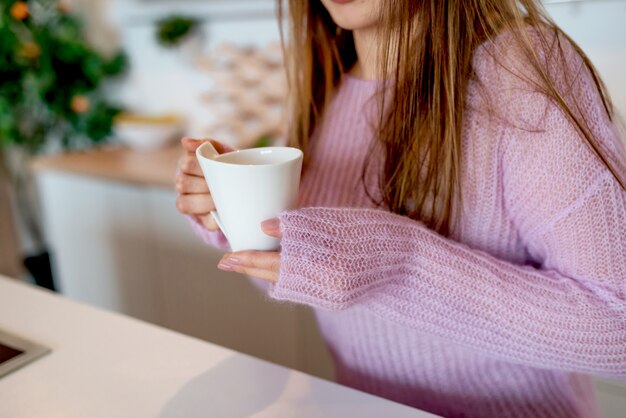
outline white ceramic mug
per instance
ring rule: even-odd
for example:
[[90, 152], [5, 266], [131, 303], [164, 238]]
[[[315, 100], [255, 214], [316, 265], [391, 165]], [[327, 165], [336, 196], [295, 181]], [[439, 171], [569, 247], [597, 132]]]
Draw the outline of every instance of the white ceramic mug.
[[220, 154], [215, 149], [210, 142], [205, 142], [195, 152], [217, 210], [211, 214], [230, 243], [232, 251], [253, 250], [276, 250], [279, 245], [279, 240], [265, 234], [261, 228], [261, 222], [278, 216], [282, 211], [294, 208], [297, 202], [303, 153], [299, 149], [286, 147], [270, 147], [249, 149]]

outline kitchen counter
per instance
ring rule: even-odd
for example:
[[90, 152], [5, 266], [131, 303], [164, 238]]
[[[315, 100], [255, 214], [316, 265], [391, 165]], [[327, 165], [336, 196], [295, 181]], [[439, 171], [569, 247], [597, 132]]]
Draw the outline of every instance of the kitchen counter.
[[166, 188], [173, 188], [175, 183], [175, 176], [178, 160], [184, 153], [181, 146], [175, 144], [166, 148], [145, 152], [141, 152], [122, 147], [112, 147], [60, 154], [58, 155], [37, 157], [33, 163], [33, 168], [37, 171], [54, 171], [99, 178], [148, 186], [154, 186]]
[[381, 417], [428, 417], [433, 415], [357, 391], [137, 320], [65, 299], [55, 294], [0, 276], [0, 328], [51, 348], [51, 353], [28, 365], [0, 379], [0, 416], [16, 418], [25, 417], [69, 418], [76, 417], [230, 417]]

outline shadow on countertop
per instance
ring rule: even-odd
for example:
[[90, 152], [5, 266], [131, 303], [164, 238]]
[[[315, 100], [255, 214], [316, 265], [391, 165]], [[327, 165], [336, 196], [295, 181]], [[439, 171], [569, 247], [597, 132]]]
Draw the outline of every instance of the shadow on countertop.
[[[284, 390], [289, 377], [288, 373], [272, 364], [263, 362], [251, 357], [240, 355], [229, 357], [229, 358], [189, 381], [176, 394], [164, 407], [159, 417], [164, 418], [224, 417], [233, 418], [240, 418], [249, 417], [265, 409], [276, 401]], [[257, 382], [263, 382], [262, 386]]]

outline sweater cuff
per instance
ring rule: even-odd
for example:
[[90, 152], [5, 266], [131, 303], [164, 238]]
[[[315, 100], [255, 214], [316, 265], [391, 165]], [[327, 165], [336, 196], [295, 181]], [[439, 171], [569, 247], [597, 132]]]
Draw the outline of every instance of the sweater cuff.
[[283, 213], [280, 217], [282, 234], [281, 266], [278, 280], [268, 294], [274, 299], [304, 304], [327, 310], [338, 310], [345, 309], [355, 304], [367, 294], [384, 285], [391, 277], [390, 273], [405, 261], [405, 255], [386, 240], [389, 221], [383, 211], [348, 209], [308, 208]]
[[330, 246], [319, 246], [314, 234], [317, 223], [303, 211], [284, 212], [279, 216], [282, 234], [281, 245], [281, 259], [279, 277], [278, 281], [269, 289], [268, 295], [275, 300], [297, 303], [328, 310], [339, 310], [349, 307], [348, 300], [341, 300], [341, 296], [334, 292], [325, 280], [337, 274], [321, 268], [321, 259], [331, 259]]

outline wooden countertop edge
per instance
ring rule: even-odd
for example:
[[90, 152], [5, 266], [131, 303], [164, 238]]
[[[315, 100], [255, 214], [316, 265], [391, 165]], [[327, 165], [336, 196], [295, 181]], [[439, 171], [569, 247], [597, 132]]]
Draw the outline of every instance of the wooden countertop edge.
[[36, 172], [54, 171], [143, 186], [148, 186], [166, 188], [173, 188], [175, 184], [175, 175], [179, 158], [184, 154], [178, 145], [166, 148], [147, 152], [140, 152], [120, 147], [96, 149], [86, 151], [61, 154], [57, 155], [36, 157], [31, 164], [31, 168]]

